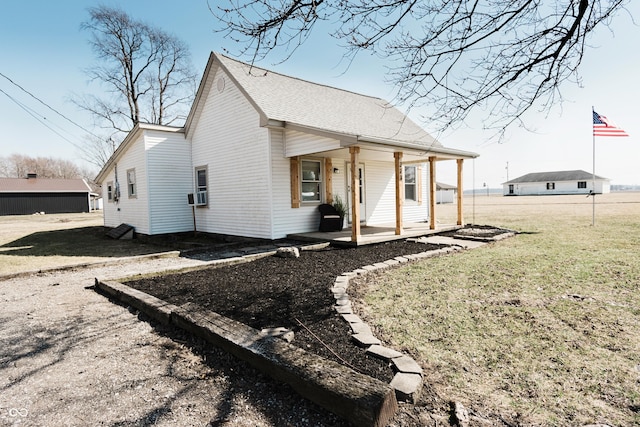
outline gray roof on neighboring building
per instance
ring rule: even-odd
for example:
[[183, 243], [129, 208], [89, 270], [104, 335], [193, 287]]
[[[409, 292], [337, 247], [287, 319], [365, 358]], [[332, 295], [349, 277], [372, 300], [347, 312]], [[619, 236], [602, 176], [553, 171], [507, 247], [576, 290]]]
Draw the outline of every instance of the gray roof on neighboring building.
[[[593, 180], [593, 174], [582, 170], [573, 170], [571, 171], [564, 171], [542, 172], [530, 173], [506, 182], [504, 184], [526, 183], [539, 182], [550, 182], [573, 181], [578, 181]], [[606, 178], [595, 175], [597, 180], [608, 180]]]
[[436, 182], [436, 189], [439, 190], [456, 190], [457, 188], [456, 186], [444, 183], [438, 182]]
[[44, 178], [0, 178], [0, 193], [90, 193], [91, 189], [83, 179], [66, 179]]

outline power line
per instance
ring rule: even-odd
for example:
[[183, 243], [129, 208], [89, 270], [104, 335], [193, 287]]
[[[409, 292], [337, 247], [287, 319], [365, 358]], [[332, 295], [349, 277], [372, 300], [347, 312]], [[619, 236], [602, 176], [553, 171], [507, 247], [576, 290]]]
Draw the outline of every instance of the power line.
[[[34, 111], [4, 91], [4, 90], [0, 89], [0, 93], [1, 92], [22, 109], [42, 124], [50, 130], [71, 144], [75, 147], [82, 150], [82, 147], [72, 141], [54, 129], [46, 122], [36, 115], [35, 111]], [[47, 119], [43, 117], [45, 120]]]
[[[99, 139], [103, 139], [81, 125], [77, 123], [63, 114], [46, 103], [40, 99], [20, 85], [4, 74], [0, 72], [0, 76], [4, 77], [6, 79], [21, 90], [29, 95], [43, 105], [69, 122], [91, 135]], [[6, 92], [2, 91], [5, 95], [10, 96]]]

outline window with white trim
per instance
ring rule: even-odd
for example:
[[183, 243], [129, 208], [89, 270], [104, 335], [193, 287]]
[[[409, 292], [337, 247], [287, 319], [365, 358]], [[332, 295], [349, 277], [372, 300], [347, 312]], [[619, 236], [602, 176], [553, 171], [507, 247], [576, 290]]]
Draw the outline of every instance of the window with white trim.
[[416, 170], [416, 166], [404, 166], [404, 182], [405, 196], [405, 200], [409, 200], [414, 201], [418, 200], [417, 195], [417, 187]]
[[197, 205], [203, 206], [208, 204], [208, 166], [200, 166], [195, 168], [196, 197], [195, 201]]
[[127, 177], [127, 181], [128, 197], [131, 198], [137, 197], [137, 189], [136, 178], [135, 169], [128, 169], [126, 173]]
[[578, 181], [577, 184], [577, 188], [582, 189], [586, 189], [587, 187], [587, 182], [585, 181]]
[[319, 160], [301, 160], [301, 202], [320, 202], [322, 199], [322, 177], [321, 173], [322, 169], [322, 162]]
[[555, 188], [555, 183], [551, 182], [552, 183], [547, 183], [546, 185], [546, 189], [549, 190], [554, 190]]
[[107, 201], [109, 202], [113, 202], [113, 192], [114, 188], [113, 185], [113, 181], [109, 181], [111, 182], [107, 182]]

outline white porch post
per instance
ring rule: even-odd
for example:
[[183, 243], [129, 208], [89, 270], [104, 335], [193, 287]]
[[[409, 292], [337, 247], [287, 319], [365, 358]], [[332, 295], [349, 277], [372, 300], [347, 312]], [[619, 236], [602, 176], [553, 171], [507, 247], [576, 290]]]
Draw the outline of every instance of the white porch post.
[[463, 216], [463, 159], [457, 159], [457, 225], [464, 225]]
[[351, 242], [358, 242], [360, 239], [360, 214], [359, 185], [359, 176], [358, 172], [360, 147], [356, 146], [349, 147], [351, 170], [351, 180], [350, 184], [351, 190], [351, 209], [352, 231]]
[[430, 215], [430, 229], [435, 231], [436, 227], [436, 166], [435, 168], [436, 161], [436, 157], [432, 156], [428, 158], [429, 162], [429, 193]]
[[402, 167], [402, 162], [403, 152], [394, 152], [395, 168], [395, 213], [396, 217], [395, 226], [395, 235], [401, 235], [403, 227], [403, 207], [404, 191]]

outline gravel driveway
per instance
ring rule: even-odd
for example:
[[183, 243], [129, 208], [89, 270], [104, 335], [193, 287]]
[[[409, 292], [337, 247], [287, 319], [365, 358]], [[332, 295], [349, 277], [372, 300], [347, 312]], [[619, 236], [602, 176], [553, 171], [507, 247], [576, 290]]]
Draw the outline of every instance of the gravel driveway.
[[51, 426], [136, 426], [149, 425], [198, 426], [343, 426], [344, 422], [322, 409], [301, 398], [289, 388], [273, 381], [226, 354], [178, 331], [141, 321], [137, 313], [111, 302], [91, 289], [95, 278], [113, 279], [132, 274], [196, 265], [203, 262], [180, 257], [128, 262], [124, 261], [108, 265], [0, 279], [1, 312], [0, 351], [0, 425]]

